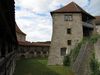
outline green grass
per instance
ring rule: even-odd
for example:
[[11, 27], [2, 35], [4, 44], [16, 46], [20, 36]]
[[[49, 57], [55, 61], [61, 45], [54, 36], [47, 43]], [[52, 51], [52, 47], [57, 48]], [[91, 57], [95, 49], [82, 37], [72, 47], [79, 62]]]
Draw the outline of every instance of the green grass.
[[24, 59], [17, 61], [17, 63], [14, 75], [73, 75], [73, 74], [69, 68], [64, 66], [48, 66], [47, 64], [47, 60], [45, 59]]

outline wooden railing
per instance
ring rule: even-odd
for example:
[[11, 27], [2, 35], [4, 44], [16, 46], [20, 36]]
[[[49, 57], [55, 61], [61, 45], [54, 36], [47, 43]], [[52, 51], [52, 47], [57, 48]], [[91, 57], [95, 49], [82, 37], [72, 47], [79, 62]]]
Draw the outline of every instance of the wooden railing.
[[15, 59], [16, 55], [14, 51], [10, 53], [4, 57], [0, 59], [0, 75], [8, 75], [8, 73], [10, 69], [12, 66], [12, 64]]
[[82, 22], [82, 25], [86, 27], [93, 28], [93, 24], [85, 22]]

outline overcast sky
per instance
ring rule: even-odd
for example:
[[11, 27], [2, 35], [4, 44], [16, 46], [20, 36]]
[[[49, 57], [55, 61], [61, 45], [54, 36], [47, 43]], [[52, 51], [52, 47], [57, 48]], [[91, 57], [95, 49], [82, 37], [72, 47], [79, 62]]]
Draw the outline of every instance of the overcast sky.
[[88, 12], [92, 14], [93, 16], [98, 15], [100, 15], [100, 0], [15, 0], [16, 11], [15, 15], [16, 13], [16, 20], [17, 24], [23, 32], [27, 34], [26, 39], [28, 41], [32, 41], [30, 42], [35, 41], [33, 42], [40, 41], [49, 41], [51, 40], [52, 32], [52, 19], [50, 13], [52, 11], [62, 7], [73, 1], [75, 2]]

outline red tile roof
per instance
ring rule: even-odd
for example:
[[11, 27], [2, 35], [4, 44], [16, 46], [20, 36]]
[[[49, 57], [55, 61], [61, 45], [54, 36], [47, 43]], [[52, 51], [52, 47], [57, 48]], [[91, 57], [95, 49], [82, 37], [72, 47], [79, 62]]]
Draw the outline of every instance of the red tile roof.
[[18, 27], [16, 23], [16, 32], [21, 34], [26, 35], [25, 33], [21, 31], [19, 27]]
[[75, 12], [79, 13], [83, 13], [88, 15], [94, 18], [94, 17], [81, 8], [80, 6], [73, 2], [72, 2], [67, 5], [61, 8], [51, 12], [52, 13], [77, 13]]
[[31, 46], [31, 42], [23, 41], [18, 41], [18, 44], [24, 46]]
[[50, 43], [32, 43], [32, 46], [50, 46]]
[[50, 44], [51, 43], [46, 43], [42, 42], [44, 43], [32, 42], [33, 43], [26, 41], [25, 42], [19, 41], [19, 45], [24, 46], [48, 46], [49, 48]]
[[100, 25], [100, 16], [95, 16], [96, 19], [95, 20], [96, 25]]

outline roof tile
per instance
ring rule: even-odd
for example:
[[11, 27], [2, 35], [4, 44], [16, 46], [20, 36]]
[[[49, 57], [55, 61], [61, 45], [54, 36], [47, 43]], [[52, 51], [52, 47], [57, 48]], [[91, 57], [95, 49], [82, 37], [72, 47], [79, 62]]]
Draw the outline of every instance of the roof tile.
[[50, 43], [48, 43], [42, 42], [44, 43], [32, 42], [32, 43], [27, 41], [21, 42], [23, 41], [19, 41], [19, 45], [24, 46], [50, 46]]
[[81, 8], [81, 7], [74, 2], [72, 2], [67, 5], [61, 8], [51, 12], [52, 13], [77, 13], [75, 12], [79, 13], [83, 13], [88, 15], [94, 18], [94, 17]]
[[23, 33], [17, 25], [16, 23], [16, 32], [20, 33], [24, 35], [25, 35], [27, 34]]

